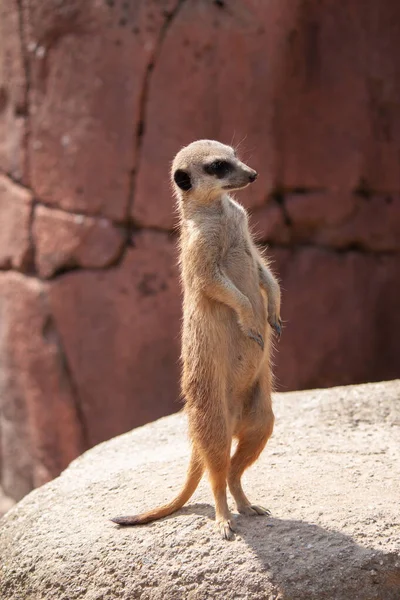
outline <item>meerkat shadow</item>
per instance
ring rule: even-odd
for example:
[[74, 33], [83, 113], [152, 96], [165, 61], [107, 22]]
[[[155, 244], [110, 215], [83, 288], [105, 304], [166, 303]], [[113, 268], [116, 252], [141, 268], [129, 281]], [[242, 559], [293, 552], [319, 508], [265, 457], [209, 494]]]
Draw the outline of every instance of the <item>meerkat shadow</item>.
[[[318, 525], [299, 520], [281, 519], [266, 516], [250, 517], [240, 515], [237, 519], [236, 536], [244, 541], [257, 557], [263, 569], [269, 572], [273, 582], [279, 588], [281, 600], [323, 598], [338, 600], [371, 600], [378, 598], [389, 600], [400, 600], [400, 568], [399, 555], [394, 552], [383, 552], [374, 548], [359, 545], [353, 538], [338, 531], [328, 530]], [[304, 595], [299, 594], [300, 589]]]
[[211, 521], [215, 522], [215, 511], [214, 507], [210, 504], [202, 503], [195, 503], [186, 505], [181, 508], [176, 512], [163, 518], [163, 520], [175, 519], [181, 516], [190, 515], [195, 515], [205, 517]]
[[[263, 571], [269, 572], [272, 582], [279, 590], [279, 600], [326, 598], [334, 600], [376, 600], [400, 600], [400, 566], [398, 553], [392, 552], [385, 553], [374, 548], [361, 546], [350, 536], [302, 520], [281, 519], [264, 515], [246, 516], [233, 512], [236, 541], [242, 540], [256, 557]], [[194, 503], [185, 506], [175, 513], [166, 517], [165, 520], [193, 515], [207, 519], [213, 523], [215, 519], [215, 509], [211, 504], [201, 503]], [[227, 542], [234, 553], [237, 548], [235, 541]]]
[[[222, 542], [228, 545], [233, 554], [239, 551], [243, 543], [247, 545], [262, 571], [267, 572], [272, 583], [279, 591], [278, 600], [316, 600], [322, 598], [330, 600], [400, 600], [400, 567], [399, 554], [395, 552], [383, 552], [375, 548], [360, 545], [350, 536], [339, 531], [331, 530], [309, 522], [291, 519], [282, 519], [267, 515], [247, 516], [232, 512], [235, 529], [235, 540]], [[215, 526], [215, 507], [210, 503], [192, 503], [184, 506], [177, 511], [163, 518], [162, 521], [185, 519], [192, 521], [193, 516], [211, 527]]]

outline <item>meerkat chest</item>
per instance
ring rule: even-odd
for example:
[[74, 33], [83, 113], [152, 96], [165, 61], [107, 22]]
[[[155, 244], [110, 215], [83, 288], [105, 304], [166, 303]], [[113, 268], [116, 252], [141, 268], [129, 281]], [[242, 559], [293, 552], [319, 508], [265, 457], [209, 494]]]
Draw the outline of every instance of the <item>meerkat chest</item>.
[[228, 205], [225, 212], [224, 235], [224, 245], [223, 252], [227, 257], [230, 256], [232, 258], [238, 257], [244, 260], [252, 258], [250, 235], [248, 225], [247, 215], [244, 209], [234, 201], [231, 201]]

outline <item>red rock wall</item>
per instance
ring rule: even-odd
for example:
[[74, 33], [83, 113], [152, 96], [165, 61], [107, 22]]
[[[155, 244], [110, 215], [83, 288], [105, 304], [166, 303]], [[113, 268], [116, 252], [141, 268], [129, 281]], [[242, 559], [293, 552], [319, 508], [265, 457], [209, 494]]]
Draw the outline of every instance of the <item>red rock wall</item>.
[[268, 244], [282, 283], [285, 330], [276, 355], [277, 383], [281, 390], [376, 380], [400, 376], [400, 61], [400, 6], [396, 0], [268, 0], [85, 0], [0, 0], [0, 363], [0, 479], [4, 492], [16, 499], [58, 473], [75, 456], [89, 446], [179, 408], [179, 327], [181, 310], [174, 235], [174, 209], [168, 181], [169, 162], [181, 146], [201, 136], [236, 144], [243, 158], [261, 173], [258, 182], [239, 197], [250, 210], [261, 241]]

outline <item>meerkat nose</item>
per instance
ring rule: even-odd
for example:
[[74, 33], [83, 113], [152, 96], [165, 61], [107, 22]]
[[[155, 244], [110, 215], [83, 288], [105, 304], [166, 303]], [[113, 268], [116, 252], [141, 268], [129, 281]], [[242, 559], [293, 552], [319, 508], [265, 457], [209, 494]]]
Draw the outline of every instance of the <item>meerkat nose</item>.
[[257, 179], [258, 173], [254, 171], [255, 172], [252, 172], [249, 176], [249, 178], [250, 182], [254, 182]]

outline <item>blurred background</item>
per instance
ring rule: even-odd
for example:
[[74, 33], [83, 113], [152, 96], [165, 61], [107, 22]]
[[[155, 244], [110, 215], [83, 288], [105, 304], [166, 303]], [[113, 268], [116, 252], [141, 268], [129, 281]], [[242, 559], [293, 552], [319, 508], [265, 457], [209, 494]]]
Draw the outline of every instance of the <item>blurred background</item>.
[[275, 353], [277, 391], [322, 387], [400, 377], [400, 3], [395, 0], [25, 0], [0, 0], [0, 464], [1, 508], [57, 475], [70, 461], [90, 446], [180, 408], [179, 368], [181, 301], [177, 270], [176, 217], [169, 182], [169, 165], [179, 148], [197, 138], [213, 138], [236, 146], [242, 159], [259, 172], [257, 183], [237, 197], [249, 210], [260, 243], [266, 246], [282, 285], [284, 333]]

